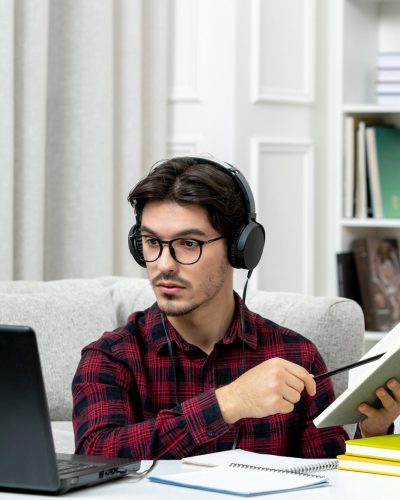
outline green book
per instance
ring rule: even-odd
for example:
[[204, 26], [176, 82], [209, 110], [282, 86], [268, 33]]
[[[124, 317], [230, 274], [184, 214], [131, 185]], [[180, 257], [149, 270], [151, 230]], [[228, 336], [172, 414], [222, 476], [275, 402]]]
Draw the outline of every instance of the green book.
[[400, 128], [389, 126], [376, 126], [370, 128], [366, 134], [368, 165], [368, 169], [370, 181], [370, 186], [374, 217], [393, 218], [400, 218]]
[[346, 454], [371, 458], [375, 458], [396, 461], [400, 461], [400, 434], [395, 434], [391, 435], [375, 436], [374, 437], [354, 439], [345, 441], [346, 450]]

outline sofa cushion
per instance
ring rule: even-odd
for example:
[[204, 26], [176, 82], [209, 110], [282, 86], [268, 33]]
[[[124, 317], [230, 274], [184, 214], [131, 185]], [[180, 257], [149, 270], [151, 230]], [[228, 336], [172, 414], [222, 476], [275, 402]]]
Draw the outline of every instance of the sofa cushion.
[[128, 278], [121, 278], [110, 287], [112, 298], [116, 312], [117, 322], [119, 326], [125, 325], [130, 314], [135, 311], [141, 311], [151, 306], [155, 301], [155, 295], [147, 279], [139, 278], [132, 279]]
[[24, 294], [37, 293], [41, 292], [46, 293], [54, 293], [56, 292], [69, 293], [73, 291], [90, 291], [94, 289], [103, 289], [112, 286], [120, 281], [129, 279], [116, 276], [106, 276], [102, 277], [88, 279], [84, 278], [72, 279], [64, 279], [48, 281], [19, 280], [9, 281], [0, 281], [0, 293]]
[[93, 288], [89, 290], [75, 288], [65, 289], [61, 287], [58, 291], [53, 288], [49, 294], [44, 291], [33, 293], [0, 293], [0, 324], [21, 324], [28, 325], [34, 328], [36, 332], [50, 411], [51, 420], [70, 420], [72, 411], [71, 382], [80, 358], [82, 347], [91, 341], [97, 339], [106, 330], [113, 330], [116, 326], [116, 316], [110, 292], [108, 288], [101, 289]]
[[75, 452], [74, 435], [72, 421], [71, 420], [67, 421], [52, 421], [51, 425], [55, 449], [57, 453], [65, 453], [72, 454]]

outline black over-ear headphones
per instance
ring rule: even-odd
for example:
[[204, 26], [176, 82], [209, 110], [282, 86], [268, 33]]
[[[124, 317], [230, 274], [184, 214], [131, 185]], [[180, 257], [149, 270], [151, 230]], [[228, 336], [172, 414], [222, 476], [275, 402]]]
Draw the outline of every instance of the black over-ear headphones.
[[[239, 269], [246, 269], [251, 271], [258, 265], [263, 251], [265, 240], [265, 231], [262, 225], [256, 221], [255, 204], [253, 194], [247, 181], [241, 172], [230, 164], [205, 156], [187, 156], [184, 158], [191, 158], [199, 164], [208, 164], [225, 173], [231, 177], [241, 192], [246, 212], [246, 221], [237, 231], [228, 243], [228, 259], [232, 267]], [[146, 263], [143, 258], [140, 240], [136, 237], [140, 231], [140, 218], [141, 214], [136, 211], [136, 221], [135, 225], [131, 227], [128, 237], [128, 242], [130, 251], [136, 262], [143, 267], [146, 267]], [[157, 164], [158, 167], [163, 164]]]

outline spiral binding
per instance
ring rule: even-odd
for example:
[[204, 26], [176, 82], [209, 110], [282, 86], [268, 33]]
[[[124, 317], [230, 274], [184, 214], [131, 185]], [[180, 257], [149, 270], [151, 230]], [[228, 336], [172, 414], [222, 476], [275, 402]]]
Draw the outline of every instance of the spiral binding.
[[237, 463], [233, 462], [229, 464], [229, 467], [239, 468], [244, 469], [248, 469], [260, 471], [266, 471], [279, 472], [283, 474], [294, 474], [309, 477], [322, 477], [312, 473], [336, 468], [338, 464], [338, 459], [331, 459], [329, 460], [323, 461], [312, 464], [302, 465], [280, 469]]

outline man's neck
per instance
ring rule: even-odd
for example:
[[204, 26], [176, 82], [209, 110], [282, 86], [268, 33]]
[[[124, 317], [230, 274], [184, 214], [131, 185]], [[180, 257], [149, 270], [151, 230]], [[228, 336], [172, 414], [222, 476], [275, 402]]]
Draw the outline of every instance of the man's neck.
[[232, 322], [235, 309], [235, 302], [232, 289], [229, 295], [217, 297], [208, 304], [203, 305], [191, 313], [187, 315], [175, 317], [168, 317], [168, 320], [173, 326], [183, 339], [189, 343], [198, 347], [208, 354], [212, 352], [215, 344], [225, 336]]

